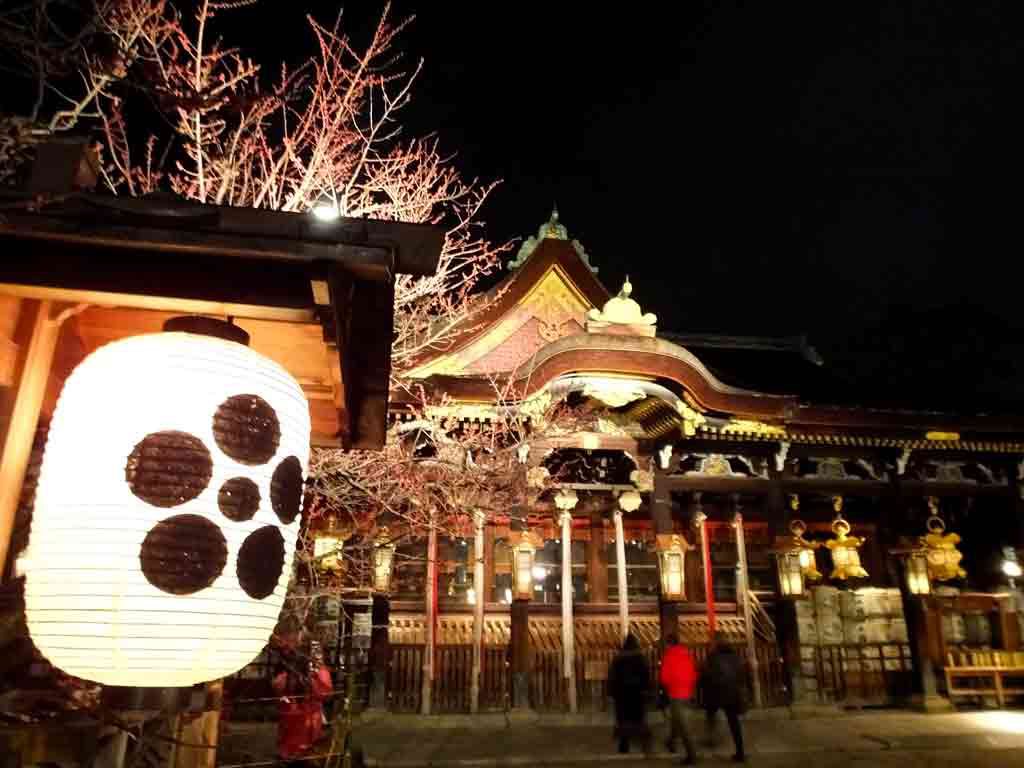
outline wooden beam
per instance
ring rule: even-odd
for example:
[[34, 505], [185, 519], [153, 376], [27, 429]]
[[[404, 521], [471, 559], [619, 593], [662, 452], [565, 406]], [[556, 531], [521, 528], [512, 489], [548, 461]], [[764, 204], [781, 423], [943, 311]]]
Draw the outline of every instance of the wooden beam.
[[540, 461], [547, 450], [571, 448], [589, 450], [620, 450], [628, 452], [638, 457], [641, 452], [639, 441], [633, 438], [607, 435], [600, 433], [580, 432], [564, 437], [550, 437], [535, 441], [530, 441], [531, 453], [536, 452], [536, 460]]
[[664, 475], [663, 483], [666, 489], [671, 492], [681, 492], [704, 491], [712, 493], [731, 493], [738, 492], [752, 494], [768, 494], [772, 488], [769, 480], [762, 478]]
[[[34, 311], [26, 354], [0, 457], [0, 568], [4, 568], [6, 561], [25, 474], [59, 336], [62, 317], [50, 317], [56, 307], [49, 301], [40, 301], [29, 311]], [[7, 572], [0, 571], [0, 582]]]
[[279, 307], [178, 298], [166, 296], [133, 294], [0, 283], [0, 293], [23, 298], [111, 307], [123, 307], [192, 314], [247, 318], [296, 323], [315, 323], [315, 314], [312, 309]]
[[10, 387], [14, 382], [18, 357], [20, 350], [19, 346], [13, 341], [4, 336], [0, 336], [0, 387]]

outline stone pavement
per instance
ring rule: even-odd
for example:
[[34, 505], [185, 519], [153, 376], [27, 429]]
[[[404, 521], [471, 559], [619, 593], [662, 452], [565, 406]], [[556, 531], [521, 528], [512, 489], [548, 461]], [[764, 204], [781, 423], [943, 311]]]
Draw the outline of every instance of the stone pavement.
[[[831, 716], [794, 719], [786, 709], [749, 717], [744, 724], [751, 766], [789, 766], [813, 760], [817, 768], [838, 768], [848, 766], [898, 766], [904, 768], [923, 766], [1024, 766], [1024, 711], [1000, 711], [931, 715], [903, 712], [851, 713], [830, 712]], [[478, 717], [471, 726], [467, 717], [425, 717], [386, 715], [360, 723], [353, 740], [369, 768], [496, 768], [500, 766], [552, 765], [569, 766], [611, 762], [625, 766], [644, 763], [668, 764], [670, 757], [662, 745], [668, 730], [660, 713], [652, 715], [657, 751], [645, 761], [642, 755], [617, 755], [609, 724], [581, 717], [531, 718]], [[703, 714], [691, 712], [690, 731], [696, 737], [702, 764], [724, 764], [733, 751], [724, 721], [719, 723], [717, 746], [711, 749], [704, 745]]]

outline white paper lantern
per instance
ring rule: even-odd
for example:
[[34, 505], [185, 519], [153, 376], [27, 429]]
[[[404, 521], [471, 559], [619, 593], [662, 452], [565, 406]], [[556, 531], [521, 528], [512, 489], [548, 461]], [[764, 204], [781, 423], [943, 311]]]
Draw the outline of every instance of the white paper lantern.
[[32, 640], [45, 658], [68, 674], [108, 685], [137, 686], [186, 686], [232, 674], [258, 656], [277, 622], [290, 576], [309, 449], [310, 422], [307, 401], [295, 380], [281, 367], [239, 343], [191, 333], [161, 333], [126, 338], [100, 348], [79, 365], [68, 378], [53, 415], [38, 486], [29, 545], [18, 566], [26, 578], [26, 618]]

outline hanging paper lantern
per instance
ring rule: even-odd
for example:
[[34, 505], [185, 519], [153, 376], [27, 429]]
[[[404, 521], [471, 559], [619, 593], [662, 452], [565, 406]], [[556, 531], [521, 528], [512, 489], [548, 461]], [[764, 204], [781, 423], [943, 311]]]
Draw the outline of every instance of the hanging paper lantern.
[[238, 342], [192, 333], [172, 332], [131, 337], [105, 345], [85, 359], [67, 379], [53, 416], [39, 481], [29, 545], [18, 566], [25, 577], [26, 619], [33, 642], [49, 661], [68, 674], [110, 686], [186, 686], [232, 674], [260, 654], [278, 619], [291, 572], [310, 437], [309, 406], [298, 384], [284, 369]]

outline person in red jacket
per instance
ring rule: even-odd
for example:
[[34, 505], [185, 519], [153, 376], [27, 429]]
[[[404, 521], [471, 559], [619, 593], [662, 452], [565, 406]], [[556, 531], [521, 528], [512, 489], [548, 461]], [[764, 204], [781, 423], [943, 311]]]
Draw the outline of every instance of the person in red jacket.
[[662, 661], [660, 675], [660, 684], [664, 688], [670, 703], [670, 714], [671, 730], [667, 745], [669, 751], [675, 752], [676, 739], [682, 739], [686, 752], [685, 765], [693, 765], [697, 760], [692, 740], [687, 729], [685, 719], [685, 711], [687, 703], [694, 696], [697, 679], [696, 668], [690, 652], [680, 644], [677, 635], [670, 635], [666, 641], [666, 649]]
[[282, 669], [272, 680], [273, 689], [279, 700], [278, 754], [282, 761], [290, 761], [300, 757], [307, 752], [322, 735], [323, 727], [323, 702], [332, 692], [332, 683], [329, 670], [322, 664], [322, 659], [314, 647], [309, 657], [296, 652], [292, 647], [282, 654]]

